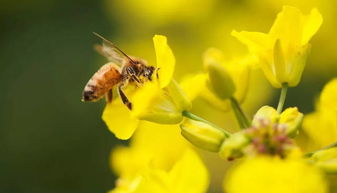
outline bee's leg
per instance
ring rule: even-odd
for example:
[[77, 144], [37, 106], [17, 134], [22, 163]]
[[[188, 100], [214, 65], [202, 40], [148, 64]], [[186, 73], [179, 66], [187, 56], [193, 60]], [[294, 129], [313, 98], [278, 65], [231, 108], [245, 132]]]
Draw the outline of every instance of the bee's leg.
[[129, 110], [132, 110], [132, 104], [128, 99], [124, 92], [123, 93], [122, 86], [124, 85], [120, 85], [118, 88], [118, 91], [123, 103], [127, 106]]
[[133, 75], [131, 78], [136, 84], [137, 87], [140, 87], [144, 82], [137, 77], [138, 76]]
[[106, 102], [109, 103], [111, 102], [113, 98], [113, 93], [111, 88], [105, 95]]
[[136, 75], [132, 75], [132, 79], [136, 82], [140, 84], [144, 83], [143, 82], [143, 81], [139, 79]]
[[158, 70], [159, 72], [160, 68], [157, 68], [156, 71], [156, 75], [157, 79], [159, 79], [159, 75]]

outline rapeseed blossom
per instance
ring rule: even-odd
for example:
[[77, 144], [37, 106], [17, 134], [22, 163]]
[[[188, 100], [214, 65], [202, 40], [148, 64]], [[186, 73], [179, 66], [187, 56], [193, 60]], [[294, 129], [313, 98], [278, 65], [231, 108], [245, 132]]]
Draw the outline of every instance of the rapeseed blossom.
[[292, 87], [297, 86], [300, 81], [302, 73], [306, 63], [306, 60], [310, 50], [310, 46], [309, 42], [312, 37], [319, 29], [323, 21], [322, 17], [317, 9], [312, 9], [309, 15], [304, 15], [301, 11], [294, 7], [288, 6], [284, 6], [282, 12], [279, 13], [273, 25], [268, 33], [240, 31], [242, 32], [233, 31], [232, 35], [247, 46], [251, 53], [255, 55], [259, 58], [261, 68], [269, 81], [274, 87], [279, 88], [285, 85]]
[[126, 139], [130, 138], [141, 120], [145, 120], [165, 124], [175, 124], [182, 121], [182, 111], [190, 108], [190, 103], [180, 87], [172, 78], [175, 65], [175, 58], [169, 46], [168, 47], [166, 36], [155, 35], [153, 39], [157, 60], [157, 72], [153, 76], [153, 81], [145, 82], [142, 86], [135, 89], [128, 93], [133, 105], [132, 111], [128, 111], [122, 104], [120, 101], [113, 101], [105, 107], [102, 117], [108, 126], [109, 130], [115, 134], [119, 139]]

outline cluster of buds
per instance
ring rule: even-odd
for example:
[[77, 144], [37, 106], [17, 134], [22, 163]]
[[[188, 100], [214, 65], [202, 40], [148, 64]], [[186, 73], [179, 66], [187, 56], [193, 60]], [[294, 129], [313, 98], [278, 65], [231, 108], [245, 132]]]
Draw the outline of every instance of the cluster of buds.
[[284, 158], [292, 152], [292, 151], [298, 149], [292, 138], [295, 136], [294, 133], [298, 133], [298, 129], [303, 120], [303, 114], [297, 111], [297, 108], [289, 108], [280, 114], [273, 108], [268, 106], [263, 106], [256, 114], [253, 121], [252, 126], [235, 133], [230, 134], [215, 126], [201, 120], [193, 120], [186, 118], [181, 125], [182, 135], [189, 141], [196, 146], [205, 150], [216, 152], [224, 159], [231, 160], [247, 155], [253, 155], [260, 154], [264, 155], [277, 156], [281, 158]]
[[245, 130], [246, 135], [248, 136], [251, 142], [250, 148], [254, 151], [249, 151], [259, 154], [277, 155], [282, 158], [286, 157], [289, 151], [294, 148], [294, 143], [292, 139], [287, 135], [286, 130], [287, 125], [283, 124], [273, 123], [267, 119], [260, 119], [259, 122], [260, 124], [257, 126], [253, 126]]

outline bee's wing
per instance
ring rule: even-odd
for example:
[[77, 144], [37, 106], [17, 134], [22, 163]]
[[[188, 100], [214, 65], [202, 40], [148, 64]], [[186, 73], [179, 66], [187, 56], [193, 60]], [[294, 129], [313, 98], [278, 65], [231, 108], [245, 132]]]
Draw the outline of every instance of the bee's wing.
[[108, 61], [113, 62], [119, 65], [121, 65], [125, 63], [125, 57], [123, 57], [115, 51], [108, 47], [102, 45], [98, 45], [98, 44], [94, 46], [94, 48], [98, 53], [106, 58], [107, 58]]
[[126, 54], [120, 49], [111, 42], [106, 39], [100, 35], [94, 32], [94, 35], [98, 36], [99, 38], [103, 40], [103, 44], [101, 45], [96, 45], [95, 48], [99, 53], [105, 57], [110, 61], [115, 62], [121, 65], [122, 65], [127, 62], [135, 63], [134, 62], [127, 54]]

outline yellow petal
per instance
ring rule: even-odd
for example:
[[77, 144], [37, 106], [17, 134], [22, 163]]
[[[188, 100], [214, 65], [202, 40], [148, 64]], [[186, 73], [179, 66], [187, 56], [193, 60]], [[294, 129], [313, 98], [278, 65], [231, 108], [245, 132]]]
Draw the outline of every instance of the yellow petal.
[[209, 179], [208, 172], [206, 168], [202, 162], [200, 158], [195, 152], [191, 150], [187, 150], [184, 154], [182, 158], [175, 164], [169, 174], [171, 181], [171, 193], [202, 193], [206, 192], [209, 183]]
[[159, 35], [155, 35], [153, 38], [154, 46], [156, 54], [157, 66], [159, 69], [158, 73], [159, 77], [160, 88], [163, 88], [167, 86], [170, 82], [172, 78], [175, 66], [175, 58], [172, 51], [167, 43], [167, 39], [165, 36]]
[[244, 31], [238, 32], [234, 30], [235, 31], [232, 31], [231, 35], [235, 37], [241, 42], [246, 45], [251, 52], [255, 54], [260, 54], [261, 51], [265, 51], [269, 49], [272, 49], [274, 41], [274, 40], [270, 38], [268, 34], [263, 33], [259, 32], [252, 32]]
[[175, 81], [171, 81], [167, 87], [162, 89], [159, 86], [155, 81], [151, 81], [153, 82], [148, 82], [140, 88], [138, 88], [136, 93], [132, 96], [133, 106], [132, 114], [136, 117], [140, 119], [163, 124], [176, 124], [182, 121], [182, 111], [190, 109], [190, 103], [187, 97], [179, 86]]
[[115, 173], [119, 176], [127, 177], [134, 177], [139, 171], [140, 170], [147, 166], [147, 165], [150, 161], [152, 159], [151, 155], [149, 151], [143, 150], [136, 148], [120, 147], [116, 147], [112, 152], [110, 157], [110, 161], [111, 167]]
[[310, 139], [310, 140], [309, 147], [310, 145], [310, 150], [314, 150], [320, 148], [321, 148], [330, 144], [337, 141], [337, 119], [336, 112], [324, 109], [319, 110], [321, 111], [317, 111], [309, 114], [304, 117], [303, 126], [304, 130]]
[[337, 78], [335, 78], [327, 83], [324, 87], [324, 88], [320, 97], [321, 105], [322, 105], [326, 108], [329, 109], [336, 111], [337, 111]]
[[[180, 83], [181, 87], [184, 91], [188, 97], [190, 101], [194, 100], [197, 97], [206, 89], [207, 74], [199, 73], [201, 74], [192, 75], [184, 78], [182, 82]], [[197, 85], [199, 86], [194, 86]]]
[[284, 83], [288, 82], [287, 77], [288, 79], [287, 75], [286, 62], [285, 64], [284, 54], [281, 45], [280, 39], [277, 39], [274, 46], [274, 64], [275, 74], [278, 81], [278, 82], [283, 83]]
[[169, 178], [166, 172], [161, 170], [149, 169], [141, 173], [142, 177], [141, 181], [140, 182], [137, 186], [137, 187], [133, 193], [170, 193], [170, 189]]
[[269, 33], [272, 36], [276, 39], [280, 39], [281, 43], [285, 50], [292, 52], [299, 46], [301, 45], [302, 35], [303, 26], [303, 22], [302, 20], [303, 15], [300, 10], [294, 7], [288, 6], [284, 6], [281, 12], [278, 14], [276, 19]]
[[108, 127], [109, 130], [113, 133], [114, 133], [117, 138], [125, 140], [130, 138], [134, 132], [138, 125], [139, 121], [139, 120], [132, 116], [130, 111], [128, 110], [126, 106], [122, 104], [119, 100], [116, 100], [112, 102], [107, 104], [103, 112], [102, 117], [102, 118]]
[[323, 22], [323, 20], [322, 16], [319, 11], [315, 8], [313, 9], [312, 9], [310, 14], [304, 18], [304, 25], [302, 41], [302, 45], [304, 45], [309, 42], [312, 37], [318, 30]]
[[227, 193], [286, 193], [328, 193], [328, 187], [323, 174], [316, 168], [307, 164], [304, 160], [298, 159], [278, 159], [270, 157], [257, 157], [252, 159], [247, 159], [237, 165], [236, 167], [232, 167], [225, 179], [225, 189]]
[[[153, 123], [152, 122], [142, 121], [137, 131], [132, 139], [131, 145], [133, 149], [137, 149], [137, 154], [138, 152], [140, 158], [146, 156], [150, 162], [145, 163], [147, 164], [151, 164], [151, 166], [160, 169], [167, 170], [171, 168], [173, 163], [177, 160], [186, 149], [188, 144], [181, 135], [179, 125], [165, 125]], [[146, 159], [133, 159], [133, 162], [139, 163], [144, 161]]]

